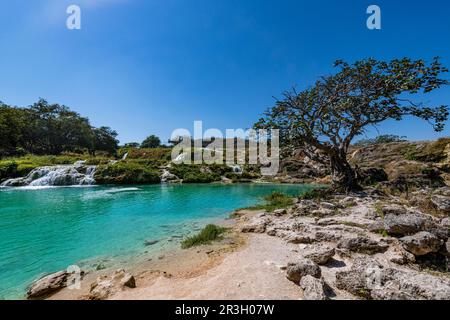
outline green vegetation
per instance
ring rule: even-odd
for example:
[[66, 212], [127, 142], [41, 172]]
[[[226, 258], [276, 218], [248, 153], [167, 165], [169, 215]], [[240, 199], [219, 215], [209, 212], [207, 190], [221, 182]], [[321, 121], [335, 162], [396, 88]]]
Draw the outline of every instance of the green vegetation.
[[123, 185], [130, 184], [155, 184], [160, 183], [160, 177], [158, 171], [138, 163], [129, 162], [125, 161], [122, 161], [115, 164], [103, 165], [98, 166], [97, 170], [94, 177], [98, 184], [119, 184]]
[[366, 147], [372, 145], [382, 144], [396, 142], [401, 142], [406, 141], [406, 137], [405, 136], [391, 135], [380, 135], [375, 138], [371, 139], [363, 139], [358, 141], [353, 145], [361, 147]]
[[417, 146], [412, 145], [405, 149], [404, 155], [407, 160], [412, 160], [424, 162], [439, 162], [447, 158], [447, 154], [445, 152], [446, 147], [450, 144], [450, 138], [441, 138], [436, 141], [429, 143], [424, 146], [420, 148], [416, 147]]
[[209, 224], [196, 235], [190, 237], [183, 240], [181, 245], [183, 249], [191, 248], [192, 247], [201, 245], [210, 244], [212, 241], [220, 239], [222, 234], [226, 231], [226, 228], [221, 227], [211, 224]]
[[152, 135], [148, 137], [142, 142], [140, 147], [143, 148], [156, 148], [160, 147], [161, 143], [160, 139], [156, 136], [154, 135]]
[[171, 173], [182, 179], [184, 183], [208, 183], [222, 180], [221, 179], [221, 176], [228, 172], [231, 172], [232, 169], [225, 165], [215, 165], [217, 164], [209, 165], [192, 165], [181, 164], [177, 165], [173, 165], [169, 170]]
[[322, 200], [327, 199], [330, 194], [330, 189], [323, 187], [321, 188], [316, 188], [305, 192], [299, 196], [300, 199], [305, 200]]
[[246, 208], [246, 209], [253, 210], [264, 210], [268, 212], [272, 212], [277, 209], [281, 209], [286, 208], [292, 205], [293, 203], [294, 197], [285, 194], [277, 191], [274, 191], [273, 193], [269, 195], [264, 197], [265, 203]]
[[20, 156], [28, 153], [42, 155], [58, 155], [64, 152], [72, 152], [83, 153], [86, 151], [95, 157], [96, 151], [103, 151], [113, 155], [117, 148], [116, 132], [107, 127], [96, 128], [90, 125], [89, 120], [72, 111], [67, 106], [56, 104], [50, 104], [41, 98], [38, 102], [27, 108], [21, 108], [9, 106], [0, 102], [0, 158], [10, 156]]

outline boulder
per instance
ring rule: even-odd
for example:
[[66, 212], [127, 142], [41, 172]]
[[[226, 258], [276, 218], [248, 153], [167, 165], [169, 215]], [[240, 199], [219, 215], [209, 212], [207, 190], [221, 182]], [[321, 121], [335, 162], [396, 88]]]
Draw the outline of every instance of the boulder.
[[346, 249], [350, 251], [359, 253], [372, 254], [384, 252], [388, 249], [388, 245], [372, 240], [366, 237], [360, 236], [352, 238], [346, 238], [342, 240], [338, 243], [337, 247], [341, 249]]
[[411, 235], [421, 231], [426, 230], [433, 225], [431, 218], [423, 214], [419, 213], [408, 213], [400, 215], [390, 214], [386, 215], [384, 219], [384, 228], [389, 234], [403, 236]]
[[381, 210], [384, 216], [391, 214], [394, 215], [401, 215], [407, 213], [407, 211], [404, 206], [396, 204], [388, 204], [390, 205], [386, 205], [382, 206]]
[[450, 213], [450, 196], [437, 195], [433, 195], [431, 198], [431, 201], [438, 211], [445, 213]]
[[289, 263], [286, 269], [286, 275], [288, 279], [298, 284], [303, 276], [310, 275], [316, 278], [321, 278], [321, 272], [320, 268], [317, 264], [312, 261], [308, 259], [303, 259], [298, 262], [293, 263]]
[[105, 275], [98, 277], [96, 281], [91, 284], [89, 299], [94, 300], [102, 300], [106, 299], [113, 294], [119, 291], [124, 289], [125, 287], [132, 288], [136, 288], [136, 284], [134, 276], [122, 269], [119, 269], [110, 276]]
[[278, 210], [274, 210], [274, 212], [273, 212], [275, 216], [282, 216], [287, 214], [287, 210], [285, 209], [276, 209]]
[[306, 254], [305, 253], [305, 258], [309, 259], [314, 262], [320, 265], [324, 265], [328, 263], [334, 255], [335, 254], [335, 250], [333, 247], [329, 246], [320, 246], [313, 248], [311, 252]]
[[440, 222], [440, 225], [448, 230], [450, 230], [450, 219], [448, 216], [447, 218], [443, 218]]
[[335, 284], [338, 289], [347, 291], [356, 296], [360, 296], [366, 298], [370, 298], [370, 289], [373, 283], [379, 279], [380, 275], [380, 271], [384, 267], [379, 263], [372, 259], [360, 258], [355, 260], [350, 270], [336, 272], [336, 280]]
[[319, 279], [310, 275], [306, 275], [301, 278], [300, 282], [300, 286], [303, 290], [304, 299], [307, 300], [325, 300], [328, 298], [327, 297], [325, 293], [325, 284], [322, 278]]
[[322, 208], [330, 210], [334, 210], [338, 208], [337, 207], [335, 204], [328, 202], [321, 202], [320, 205]]
[[314, 236], [309, 234], [303, 233], [295, 233], [293, 232], [286, 235], [285, 239], [288, 243], [297, 244], [309, 244], [314, 242], [315, 241]]
[[40, 279], [33, 283], [27, 292], [27, 299], [35, 299], [44, 298], [60, 290], [65, 287], [66, 287], [68, 278], [70, 274], [66, 271], [61, 271], [48, 275]]
[[335, 210], [333, 210], [325, 208], [319, 208], [321, 209], [313, 210], [310, 213], [310, 214], [316, 217], [325, 217], [333, 215], [336, 213]]
[[400, 239], [406, 251], [410, 252], [416, 256], [421, 256], [430, 253], [439, 251], [439, 250], [443, 243], [443, 241], [433, 234], [428, 232], [423, 231], [415, 234], [412, 236], [407, 236]]

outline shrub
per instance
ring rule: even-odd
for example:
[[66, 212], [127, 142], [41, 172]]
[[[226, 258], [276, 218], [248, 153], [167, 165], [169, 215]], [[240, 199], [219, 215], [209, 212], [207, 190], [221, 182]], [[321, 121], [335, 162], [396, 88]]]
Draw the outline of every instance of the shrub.
[[313, 189], [305, 192], [299, 196], [300, 199], [305, 200], [320, 200], [327, 199], [330, 194], [330, 189], [318, 188], [317, 189]]
[[269, 212], [273, 212], [274, 210], [279, 209], [286, 208], [293, 204], [293, 197], [277, 191], [274, 191], [273, 193], [269, 195], [264, 197], [265, 203], [247, 208], [247, 209], [254, 210], [264, 210]]
[[18, 166], [16, 162], [12, 161], [1, 161], [0, 164], [0, 181], [6, 180], [6, 179], [15, 177], [16, 175], [17, 177], [17, 168]]
[[[180, 178], [186, 183], [208, 183], [221, 180], [221, 176], [219, 172], [221, 172], [218, 167], [210, 166], [190, 165], [182, 164], [177, 165], [173, 165], [169, 170], [172, 174], [174, 174]], [[216, 172], [212, 170], [216, 168]]]
[[189, 237], [182, 241], [181, 247], [185, 249], [195, 246], [201, 245], [208, 244], [215, 240], [220, 239], [222, 234], [226, 231], [226, 228], [221, 227], [211, 224], [209, 224], [196, 235]]
[[95, 175], [95, 179], [98, 184], [155, 184], [160, 183], [160, 177], [157, 171], [152, 170], [152, 169], [135, 163], [123, 162], [119, 162], [112, 165], [100, 165], [97, 169]]

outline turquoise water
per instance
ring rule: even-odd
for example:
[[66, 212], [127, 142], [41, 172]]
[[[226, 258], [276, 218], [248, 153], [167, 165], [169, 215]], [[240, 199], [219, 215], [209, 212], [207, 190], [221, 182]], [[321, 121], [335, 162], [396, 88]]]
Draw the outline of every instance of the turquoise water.
[[[48, 273], [64, 269], [73, 264], [82, 266], [95, 266], [95, 262], [113, 263], [127, 260], [131, 256], [151, 250], [169, 248], [175, 238], [179, 239], [197, 230], [209, 222], [227, 217], [235, 209], [251, 205], [261, 201], [261, 197], [276, 190], [295, 195], [311, 187], [298, 185], [271, 185], [241, 184], [237, 185], [164, 185], [125, 187], [55, 188], [38, 190], [22, 189], [0, 189], [0, 299], [23, 298], [27, 286], [34, 280]], [[145, 245], [145, 240], [159, 240], [158, 244], [150, 247]]]

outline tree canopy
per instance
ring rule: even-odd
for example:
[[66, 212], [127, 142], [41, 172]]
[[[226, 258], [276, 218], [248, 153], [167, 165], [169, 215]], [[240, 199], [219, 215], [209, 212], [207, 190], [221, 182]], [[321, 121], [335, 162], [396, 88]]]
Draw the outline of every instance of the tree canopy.
[[298, 93], [295, 88], [284, 93], [283, 99], [278, 99], [274, 107], [270, 108], [254, 127], [261, 128], [270, 128], [279, 129], [282, 146], [290, 148], [301, 148], [311, 159], [331, 165], [333, 185], [348, 190], [357, 187], [355, 171], [346, 160], [348, 148], [354, 137], [364, 133], [368, 126], [378, 124], [388, 119], [401, 120], [406, 116], [414, 116], [425, 120], [437, 131], [442, 131], [449, 114], [447, 106], [431, 106], [414, 99], [450, 83], [440, 76], [449, 70], [442, 65], [438, 57], [428, 64], [423, 60], [414, 60], [403, 58], [387, 62], [370, 59], [358, 61], [352, 64], [339, 60], [334, 64], [338, 71], [333, 75], [321, 77], [312, 87]]
[[141, 144], [141, 148], [156, 148], [160, 146], [161, 144], [160, 138], [154, 135], [151, 135], [145, 139]]
[[42, 99], [27, 108], [21, 108], [9, 106], [0, 102], [0, 156], [15, 155], [23, 153], [44, 154], [59, 154], [62, 152], [74, 152], [87, 150], [92, 153], [96, 151], [104, 151], [110, 153], [114, 153], [117, 148], [118, 141], [116, 140], [117, 134], [116, 132], [107, 127], [95, 128], [91, 126], [88, 119], [71, 110], [67, 106], [56, 104], [49, 104], [45, 99]]

